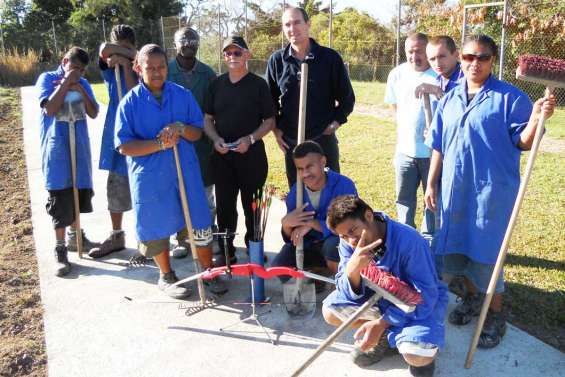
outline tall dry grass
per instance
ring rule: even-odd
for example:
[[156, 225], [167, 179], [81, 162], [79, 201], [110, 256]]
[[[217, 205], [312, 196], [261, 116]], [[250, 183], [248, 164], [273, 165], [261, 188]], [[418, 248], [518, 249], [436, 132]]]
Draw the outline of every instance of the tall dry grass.
[[6, 51], [8, 52], [4, 55], [0, 55], [0, 85], [16, 87], [28, 85], [33, 85], [38, 76], [44, 68], [44, 64], [39, 62], [39, 54], [34, 50], [29, 50], [23, 54], [16, 49]]

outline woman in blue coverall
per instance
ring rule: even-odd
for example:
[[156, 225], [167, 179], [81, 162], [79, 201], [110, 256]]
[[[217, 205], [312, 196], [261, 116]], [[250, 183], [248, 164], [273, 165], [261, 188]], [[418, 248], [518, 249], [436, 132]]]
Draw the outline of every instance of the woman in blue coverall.
[[[491, 38], [485, 35], [477, 35], [467, 38], [462, 47], [461, 62], [466, 82], [451, 91], [439, 102], [426, 143], [433, 149], [429, 177], [425, 197], [426, 205], [434, 211], [437, 206], [441, 212], [441, 227], [436, 236], [434, 251], [436, 255], [443, 256], [444, 272], [452, 276], [463, 276], [468, 293], [448, 317], [450, 322], [457, 325], [465, 325], [479, 313], [508, 223], [520, 184], [520, 156], [522, 151], [531, 149], [539, 118], [543, 112], [547, 118], [552, 115], [555, 105], [555, 96], [538, 99], [533, 105], [526, 94], [510, 84], [496, 79], [491, 73], [497, 54], [497, 46]], [[478, 345], [483, 348], [492, 348], [499, 344], [505, 332], [506, 326], [502, 306], [502, 294], [504, 290], [503, 273], [497, 280], [495, 292]], [[441, 184], [440, 198], [435, 198], [439, 191], [437, 183]]]

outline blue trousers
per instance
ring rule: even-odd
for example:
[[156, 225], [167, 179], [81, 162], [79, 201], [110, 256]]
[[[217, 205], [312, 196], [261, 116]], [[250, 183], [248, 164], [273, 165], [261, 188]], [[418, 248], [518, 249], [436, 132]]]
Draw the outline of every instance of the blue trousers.
[[[395, 160], [396, 180], [396, 199], [397, 215], [398, 221], [416, 229], [415, 220], [415, 216], [417, 205], [417, 191], [420, 184], [424, 192], [426, 187], [430, 163], [430, 158], [414, 158], [397, 152]], [[421, 232], [426, 239], [431, 240], [435, 231], [435, 216], [433, 212], [427, 209], [424, 209], [423, 219], [421, 227]]]

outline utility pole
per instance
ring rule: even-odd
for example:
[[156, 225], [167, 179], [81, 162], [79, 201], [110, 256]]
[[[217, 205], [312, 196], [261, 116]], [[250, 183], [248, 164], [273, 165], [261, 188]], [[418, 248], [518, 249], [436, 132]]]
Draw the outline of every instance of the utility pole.
[[400, 34], [401, 14], [401, 0], [398, 0], [398, 16], [397, 20], [396, 37], [396, 65], [397, 67], [400, 63]]

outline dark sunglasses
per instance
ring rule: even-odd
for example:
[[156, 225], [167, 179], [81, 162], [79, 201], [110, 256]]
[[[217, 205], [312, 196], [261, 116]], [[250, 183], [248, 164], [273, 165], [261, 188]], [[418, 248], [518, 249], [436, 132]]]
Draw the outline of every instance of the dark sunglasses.
[[480, 55], [472, 54], [462, 54], [461, 57], [463, 61], [468, 62], [474, 62], [472, 61], [477, 60], [480, 62], [485, 62], [489, 61], [492, 57], [492, 55], [490, 54], [478, 54]]
[[224, 51], [224, 56], [229, 57], [233, 55], [235, 57], [241, 57], [243, 54], [243, 52], [239, 50], [236, 50], [232, 51]]

